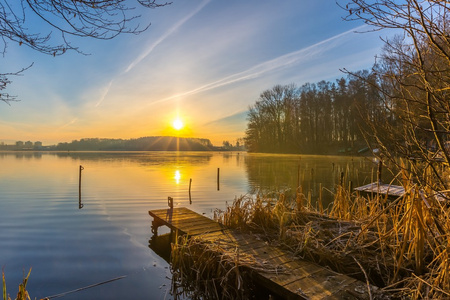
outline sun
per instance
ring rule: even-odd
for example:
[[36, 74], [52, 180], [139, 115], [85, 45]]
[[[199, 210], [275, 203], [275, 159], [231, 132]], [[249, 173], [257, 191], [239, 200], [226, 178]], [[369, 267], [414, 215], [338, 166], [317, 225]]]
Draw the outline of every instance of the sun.
[[184, 125], [182, 121], [179, 119], [177, 119], [173, 121], [172, 126], [175, 130], [180, 130], [182, 129]]

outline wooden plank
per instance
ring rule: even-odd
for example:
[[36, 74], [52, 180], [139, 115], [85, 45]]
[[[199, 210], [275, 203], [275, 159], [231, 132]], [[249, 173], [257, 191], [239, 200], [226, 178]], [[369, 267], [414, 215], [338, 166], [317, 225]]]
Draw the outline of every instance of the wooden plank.
[[318, 272], [322, 271], [323, 268], [318, 268], [315, 264], [305, 261], [299, 261], [294, 260], [289, 256], [281, 256], [277, 258], [282, 263], [277, 265], [270, 261], [268, 263], [279, 267], [279, 272], [275, 273], [261, 272], [261, 276], [263, 276], [271, 281], [272, 281], [283, 287], [288, 285], [302, 278], [309, 276]]
[[375, 182], [359, 187], [355, 188], [354, 190], [367, 193], [379, 194], [397, 197], [403, 196], [405, 193], [405, 189], [401, 186], [382, 183], [376, 182]]
[[149, 211], [149, 214], [153, 217], [155, 222], [159, 225], [165, 225], [174, 230], [176, 230], [186, 234], [191, 235], [199, 234], [205, 232], [218, 231], [222, 229], [222, 226], [218, 223], [206, 217], [196, 213], [184, 207], [168, 209], [162, 209]]
[[335, 273], [327, 269], [323, 269], [306, 276], [302, 277], [284, 286], [284, 287], [292, 292], [302, 296], [305, 296], [309, 299], [322, 299], [326, 297], [331, 298], [335, 294], [336, 290], [341, 289], [357, 281], [356, 279], [343, 275]]
[[215, 227], [207, 226], [202, 226], [204, 227], [199, 227], [185, 228], [184, 231], [188, 236], [195, 236], [205, 232], [209, 232], [220, 231], [223, 229], [219, 226]]
[[[354, 190], [366, 193], [373, 194], [377, 194], [386, 195], [386, 194], [390, 197], [400, 197], [404, 195], [405, 191], [402, 186], [392, 185], [374, 182], [360, 187], [355, 188]], [[427, 199], [433, 197], [435, 200], [444, 204], [448, 204], [450, 196], [447, 195], [445, 191], [438, 191], [440, 192], [435, 191], [431, 196], [427, 197], [422, 197], [426, 203], [427, 206], [429, 206]], [[420, 192], [423, 196], [423, 192], [421, 189]]]
[[201, 217], [207, 219], [209, 219], [203, 216], [202, 216], [184, 208], [176, 208], [172, 209], [169, 209], [153, 211], [149, 211], [149, 214], [153, 217], [163, 221], [170, 222], [173, 220], [191, 218], [197, 218]]
[[231, 243], [237, 243], [246, 240], [248, 236], [238, 232], [229, 230], [230, 229], [225, 229], [221, 232], [207, 233], [202, 234], [201, 237], [202, 238], [206, 240], [216, 240]]
[[[365, 284], [348, 276], [337, 273], [316, 264], [296, 258], [292, 253], [270, 245], [251, 234], [243, 233], [228, 229], [216, 222], [206, 217], [196, 213], [186, 208], [174, 208], [149, 211], [156, 225], [166, 225], [172, 229], [190, 236], [215, 245], [222, 255], [234, 259], [239, 255], [241, 262], [251, 262], [253, 269], [253, 277], [271, 291], [288, 299], [338, 299], [347, 298], [352, 299], [355, 290], [360, 291]], [[365, 299], [367, 295], [363, 295], [359, 299]]]
[[255, 280], [267, 287], [271, 286], [271, 290], [286, 299], [309, 299], [308, 295], [303, 295], [291, 289], [287, 289], [286, 285], [293, 282], [298, 279], [313, 275], [315, 273], [320, 272], [322, 268], [318, 268], [317, 265], [304, 261], [293, 260], [289, 254], [281, 257], [277, 257], [276, 260], [281, 263], [277, 272], [259, 272], [254, 274]]
[[149, 214], [153, 217], [159, 218], [159, 219], [168, 221], [169, 220], [181, 219], [181, 218], [185, 217], [189, 217], [196, 218], [200, 217], [208, 219], [204, 216], [198, 214], [186, 208], [182, 207], [181, 208], [165, 209], [149, 211]]
[[181, 230], [187, 229], [195, 227], [203, 227], [222, 228], [220, 224], [216, 222], [212, 223], [211, 222], [210, 220], [206, 220], [190, 218], [191, 219], [173, 220], [171, 221], [171, 225]]

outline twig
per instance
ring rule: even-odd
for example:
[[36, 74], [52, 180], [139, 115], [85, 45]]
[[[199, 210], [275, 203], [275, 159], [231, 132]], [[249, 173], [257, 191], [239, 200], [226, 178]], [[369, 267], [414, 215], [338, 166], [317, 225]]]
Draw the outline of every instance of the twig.
[[125, 275], [123, 276], [117, 277], [112, 279], [94, 284], [84, 287], [80, 288], [70, 291], [54, 295], [43, 298], [40, 300], [48, 300], [50, 299], [62, 297], [66, 295], [84, 290], [101, 285], [118, 280], [122, 279], [128, 276]]
[[358, 261], [355, 257], [351, 256], [358, 265], [363, 273], [365, 277], [368, 291], [369, 297], [370, 300], [373, 300], [371, 293], [371, 290], [369, 280], [367, 274], [360, 263]]
[[422, 282], [433, 289], [435, 289], [440, 292], [448, 296], [450, 296], [450, 293], [441, 289], [435, 285], [432, 285], [428, 282], [418, 276], [413, 273], [412, 272], [412, 276], [416, 278], [420, 281]]

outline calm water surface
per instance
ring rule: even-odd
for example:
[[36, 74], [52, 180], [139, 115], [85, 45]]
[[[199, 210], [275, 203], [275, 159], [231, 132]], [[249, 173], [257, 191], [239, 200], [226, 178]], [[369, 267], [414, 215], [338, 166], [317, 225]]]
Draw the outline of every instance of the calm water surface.
[[[357, 157], [308, 156], [290, 155], [264, 155], [240, 153], [196, 152], [66, 153], [0, 152], [0, 265], [5, 271], [8, 293], [14, 297], [23, 273], [31, 267], [32, 271], [28, 286], [32, 299], [50, 296], [125, 275], [126, 278], [66, 296], [61, 299], [174, 299], [170, 294], [171, 275], [168, 263], [148, 247], [151, 236], [151, 220], [147, 210], [167, 207], [167, 196], [173, 197], [176, 206], [185, 206], [211, 218], [215, 209], [223, 209], [238, 196], [259, 191], [295, 189], [299, 180], [304, 190], [310, 190], [313, 197], [318, 195], [319, 183], [322, 183], [324, 199], [328, 201], [341, 172], [345, 172], [355, 186], [371, 182], [376, 166], [368, 159]], [[83, 165], [81, 203], [79, 201], [79, 165]], [[190, 178], [192, 180], [191, 205], [188, 192]], [[217, 184], [217, 168], [220, 172], [219, 191]]]

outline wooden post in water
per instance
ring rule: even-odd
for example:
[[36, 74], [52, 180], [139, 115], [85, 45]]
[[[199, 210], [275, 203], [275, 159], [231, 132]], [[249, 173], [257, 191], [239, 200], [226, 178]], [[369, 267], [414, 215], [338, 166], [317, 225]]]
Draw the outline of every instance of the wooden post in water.
[[81, 164], [79, 167], [79, 209], [83, 208], [84, 205], [82, 204], [81, 197], [81, 181], [82, 171], [84, 168]]
[[192, 178], [190, 178], [189, 187], [189, 198], [190, 204], [192, 204], [191, 195], [191, 190]]
[[217, 189], [219, 192], [220, 188], [220, 168], [218, 168], [217, 171]]
[[381, 183], [382, 167], [382, 161], [381, 158], [378, 164], [377, 177], [378, 183]]
[[319, 210], [321, 214], [323, 213], [323, 209], [322, 194], [322, 183], [320, 183], [319, 186], [319, 196], [318, 200]]

